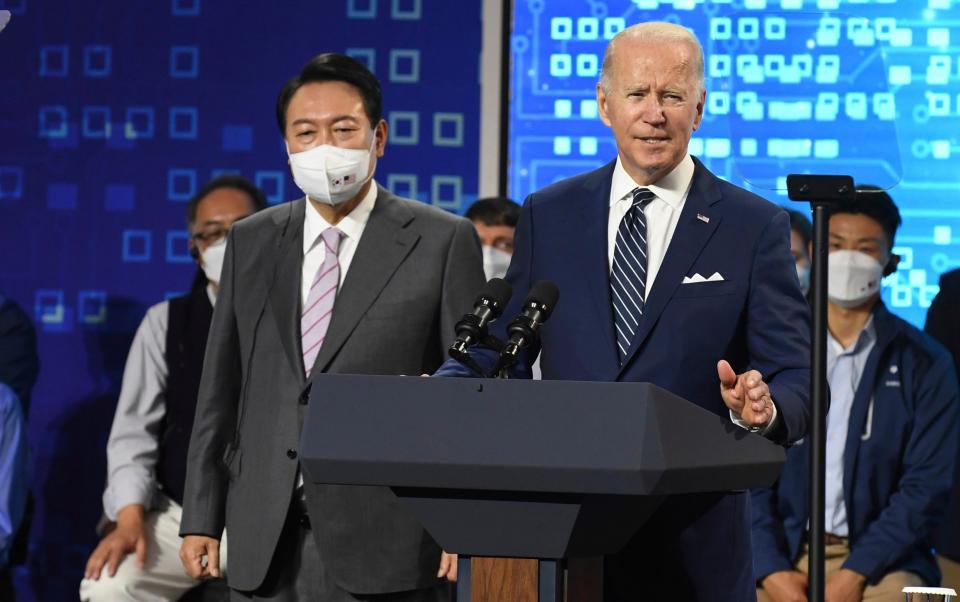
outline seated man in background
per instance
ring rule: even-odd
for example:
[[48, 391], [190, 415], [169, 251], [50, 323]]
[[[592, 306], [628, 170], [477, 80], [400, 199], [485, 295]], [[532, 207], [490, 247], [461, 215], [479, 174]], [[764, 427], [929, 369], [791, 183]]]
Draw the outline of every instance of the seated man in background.
[[804, 213], [792, 210], [787, 211], [790, 218], [791, 233], [790, 238], [791, 252], [795, 260], [798, 278], [800, 282], [802, 292], [806, 295], [809, 289], [811, 268], [810, 253], [812, 241], [812, 225]]
[[[960, 373], [960, 269], [942, 274], [940, 281], [940, 290], [929, 308], [924, 330], [945, 346], [952, 353], [958, 373]], [[943, 525], [937, 531], [935, 540], [938, 563], [943, 574], [942, 585], [960, 590], [960, 473], [954, 478], [954, 485], [948, 506], [948, 515]]]
[[184, 573], [178, 554], [180, 543], [179, 531], [188, 445], [193, 422], [206, 342], [222, 269], [227, 232], [235, 222], [267, 206], [263, 193], [241, 176], [227, 175], [211, 180], [186, 206], [191, 253], [200, 268], [190, 293], [152, 306], [138, 329], [127, 360], [120, 397], [107, 446], [108, 480], [103, 499], [105, 517], [111, 521], [101, 542], [89, 558], [80, 590], [81, 600], [175, 600], [198, 584]]
[[516, 202], [504, 197], [488, 197], [476, 200], [467, 210], [464, 216], [474, 224], [482, 246], [484, 271], [487, 280], [505, 277], [513, 254], [515, 229], [520, 215], [520, 207]]
[[28, 494], [27, 471], [28, 453], [26, 435], [26, 426], [20, 401], [13, 389], [0, 381], [0, 600], [14, 600], [15, 597], [9, 572], [10, 556], [18, 528], [24, 516]]
[[[957, 455], [958, 415], [958, 386], [951, 358], [941, 346], [914, 327], [889, 312], [880, 298], [880, 279], [895, 271], [899, 258], [892, 254], [895, 233], [902, 219], [890, 196], [876, 188], [860, 188], [855, 199], [836, 205], [829, 214], [828, 346], [827, 369], [832, 401], [827, 419], [826, 468], [826, 600], [903, 600], [902, 586], [937, 585], [941, 577], [932, 553], [932, 536], [945, 512]], [[759, 601], [807, 600], [808, 448], [803, 440], [788, 451], [786, 465], [775, 487], [752, 492], [754, 569]]]

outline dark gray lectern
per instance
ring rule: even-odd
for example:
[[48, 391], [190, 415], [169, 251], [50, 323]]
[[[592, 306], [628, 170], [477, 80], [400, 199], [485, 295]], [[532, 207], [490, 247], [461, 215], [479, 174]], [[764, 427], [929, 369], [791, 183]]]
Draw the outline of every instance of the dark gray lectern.
[[[549, 560], [599, 556], [619, 551], [667, 495], [769, 486], [778, 476], [786, 455], [781, 447], [650, 383], [628, 383], [328, 375], [315, 375], [301, 446], [301, 459], [308, 478], [317, 483], [389, 486], [444, 550], [466, 556], [522, 557]], [[553, 589], [541, 579], [541, 597], [562, 596], [562, 581], [554, 568]]]

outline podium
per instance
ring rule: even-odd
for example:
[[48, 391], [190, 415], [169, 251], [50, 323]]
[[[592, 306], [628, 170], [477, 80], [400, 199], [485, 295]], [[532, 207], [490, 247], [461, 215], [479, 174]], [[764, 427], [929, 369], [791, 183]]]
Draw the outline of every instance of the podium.
[[641, 383], [367, 376], [316, 374], [301, 443], [301, 461], [308, 479], [323, 484], [388, 486], [444, 550], [462, 555], [458, 602], [470, 601], [470, 556], [539, 559], [539, 600], [563, 600], [564, 591], [586, 591], [585, 599], [598, 599], [601, 582], [592, 571], [570, 571], [566, 583], [562, 576], [564, 559], [590, 559], [619, 551], [669, 495], [768, 487], [776, 480], [786, 456], [783, 448], [653, 384]]

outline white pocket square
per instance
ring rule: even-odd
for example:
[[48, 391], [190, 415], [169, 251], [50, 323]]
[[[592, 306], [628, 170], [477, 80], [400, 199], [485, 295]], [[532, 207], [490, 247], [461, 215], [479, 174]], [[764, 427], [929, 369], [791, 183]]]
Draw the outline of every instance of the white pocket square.
[[684, 277], [682, 284], [693, 284], [707, 282], [720, 282], [725, 281], [724, 277], [718, 272], [714, 272], [708, 279], [696, 272], [692, 277]]

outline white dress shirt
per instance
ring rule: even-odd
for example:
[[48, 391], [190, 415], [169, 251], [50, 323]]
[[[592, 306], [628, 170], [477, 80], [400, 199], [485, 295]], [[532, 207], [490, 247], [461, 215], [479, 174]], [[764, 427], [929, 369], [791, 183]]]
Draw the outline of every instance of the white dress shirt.
[[827, 361], [827, 373], [830, 390], [830, 408], [827, 414], [826, 447], [825, 512], [825, 531], [841, 537], [847, 537], [849, 532], [843, 485], [844, 473], [844, 455], [853, 401], [867, 360], [876, 343], [876, 333], [871, 315], [857, 339], [851, 346], [845, 349], [828, 330]]
[[[655, 198], [646, 205], [644, 212], [646, 224], [647, 260], [645, 290], [645, 296], [649, 298], [657, 275], [675, 231], [692, 184], [695, 168], [692, 158], [688, 153], [674, 169], [654, 184], [642, 186], [654, 193]], [[625, 170], [618, 155], [612, 178], [609, 202], [608, 229], [608, 270], [612, 271], [617, 235], [621, 221], [632, 205], [632, 191], [639, 186]], [[777, 409], [774, 403], [771, 421], [759, 432], [766, 434], [774, 427], [777, 416]], [[730, 417], [734, 423], [748, 430], [753, 429], [731, 410]]]
[[326, 245], [322, 244], [320, 236], [327, 228], [335, 227], [343, 233], [338, 251], [340, 273], [338, 286], [342, 285], [363, 232], [375, 205], [378, 188], [376, 182], [371, 179], [371, 185], [367, 193], [359, 204], [334, 227], [320, 214], [308, 199], [305, 204], [305, 211], [301, 292], [301, 307], [305, 306], [313, 280], [326, 255]]
[[[657, 196], [648, 203], [644, 211], [647, 235], [647, 257], [645, 295], [649, 297], [662, 262], [677, 225], [691, 185], [695, 167], [691, 157], [687, 155], [672, 171], [652, 185], [644, 186]], [[608, 223], [608, 269], [612, 271], [613, 262], [617, 233], [622, 219], [632, 205], [632, 191], [639, 186], [624, 169], [619, 156], [612, 177]]]

